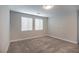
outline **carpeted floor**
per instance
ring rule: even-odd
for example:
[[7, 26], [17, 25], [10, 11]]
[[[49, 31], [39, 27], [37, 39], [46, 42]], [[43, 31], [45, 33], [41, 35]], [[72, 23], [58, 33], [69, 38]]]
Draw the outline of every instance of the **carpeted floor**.
[[14, 42], [11, 43], [8, 50], [8, 53], [76, 53], [77, 52], [78, 54], [79, 50], [79, 46], [75, 44], [68, 42], [58, 39], [49, 37], [42, 37], [38, 38], [25, 40]]

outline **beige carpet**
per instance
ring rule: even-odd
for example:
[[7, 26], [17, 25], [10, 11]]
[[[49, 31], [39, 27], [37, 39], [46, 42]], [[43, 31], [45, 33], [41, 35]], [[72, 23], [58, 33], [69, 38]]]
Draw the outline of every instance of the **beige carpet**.
[[79, 50], [79, 46], [75, 44], [68, 42], [58, 39], [49, 37], [42, 37], [38, 38], [25, 40], [14, 42], [11, 43], [8, 50], [8, 53], [76, 53], [77, 52], [78, 54]]

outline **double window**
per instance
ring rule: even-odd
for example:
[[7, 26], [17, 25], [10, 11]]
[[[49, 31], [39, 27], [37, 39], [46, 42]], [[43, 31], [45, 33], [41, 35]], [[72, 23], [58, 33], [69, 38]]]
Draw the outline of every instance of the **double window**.
[[34, 27], [34, 30], [43, 30], [43, 19], [38, 18], [32, 19], [34, 18], [25, 17], [21, 17], [21, 31], [32, 31]]

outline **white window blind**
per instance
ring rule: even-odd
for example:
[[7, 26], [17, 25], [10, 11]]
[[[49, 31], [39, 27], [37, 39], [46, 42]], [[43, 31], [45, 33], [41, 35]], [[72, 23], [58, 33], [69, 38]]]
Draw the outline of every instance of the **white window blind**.
[[41, 19], [37, 18], [36, 20], [35, 18], [35, 30], [43, 30], [43, 19]]
[[26, 17], [22, 17], [21, 20], [21, 31], [27, 31], [32, 30], [33, 19], [31, 18]]

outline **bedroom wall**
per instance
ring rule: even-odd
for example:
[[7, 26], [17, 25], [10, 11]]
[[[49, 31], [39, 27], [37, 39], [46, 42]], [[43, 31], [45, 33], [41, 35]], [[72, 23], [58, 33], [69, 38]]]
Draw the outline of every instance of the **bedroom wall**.
[[52, 37], [53, 37], [67, 41], [74, 43], [78, 44], [76, 43], [78, 43], [77, 40], [77, 13], [76, 9], [70, 7], [68, 10], [64, 9], [63, 11], [57, 11], [57, 13], [51, 17], [48, 18], [48, 32], [49, 34], [48, 35]]
[[[10, 25], [11, 32], [10, 30], [11, 34], [11, 41], [15, 41], [27, 39], [37, 37], [45, 36], [47, 33], [47, 18], [45, 17], [36, 16], [22, 13], [17, 12], [13, 11], [10, 12], [11, 17], [10, 15], [11, 22], [10, 23], [11, 27]], [[22, 32], [21, 29], [21, 16], [30, 17], [34, 17], [32, 18], [38, 17], [44, 19], [44, 27], [43, 25], [44, 29], [43, 31], [33, 31], [35, 30], [30, 31], [26, 31]]]
[[10, 37], [9, 39], [10, 35], [10, 22], [9, 15], [10, 17], [9, 13], [9, 9], [8, 6], [0, 6], [0, 52], [7, 52], [10, 41]]
[[77, 35], [78, 45], [79, 43], [79, 9], [77, 12]]

